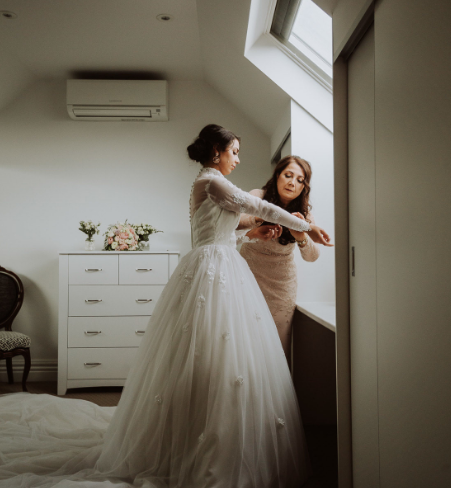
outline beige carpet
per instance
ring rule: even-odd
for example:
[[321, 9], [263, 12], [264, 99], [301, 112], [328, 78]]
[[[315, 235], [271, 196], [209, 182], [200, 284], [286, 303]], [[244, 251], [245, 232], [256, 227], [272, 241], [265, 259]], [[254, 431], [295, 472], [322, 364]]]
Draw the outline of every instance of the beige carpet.
[[[67, 391], [66, 395], [60, 397], [63, 398], [73, 398], [86, 400], [95, 403], [100, 406], [115, 406], [118, 404], [122, 391], [122, 387], [97, 387], [95, 388], [89, 388], [71, 389]], [[35, 394], [47, 394], [57, 396], [57, 382], [29, 382], [27, 384], [28, 392]], [[0, 383], [0, 394], [22, 392], [21, 383], [17, 382], [11, 385], [7, 383]]]

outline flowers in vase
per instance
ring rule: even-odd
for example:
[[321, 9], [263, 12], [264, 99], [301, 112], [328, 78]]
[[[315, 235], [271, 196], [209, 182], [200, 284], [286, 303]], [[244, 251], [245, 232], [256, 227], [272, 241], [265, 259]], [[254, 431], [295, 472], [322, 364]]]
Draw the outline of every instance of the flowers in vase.
[[135, 231], [136, 235], [138, 235], [140, 243], [142, 241], [149, 241], [149, 235], [150, 235], [154, 233], [164, 232], [159, 230], [158, 230], [153, 227], [149, 224], [146, 224], [143, 223], [139, 224], [133, 224], [133, 227]]
[[95, 234], [99, 234], [100, 221], [98, 224], [94, 224], [91, 220], [87, 221], [80, 221], [80, 225], [79, 230], [86, 234], [88, 236], [86, 240], [87, 241], [92, 241]]
[[104, 246], [104, 250], [109, 251], [133, 251], [137, 250], [139, 237], [137, 236], [132, 224], [128, 224], [126, 220], [124, 223], [119, 223], [110, 225], [104, 234], [105, 238]]

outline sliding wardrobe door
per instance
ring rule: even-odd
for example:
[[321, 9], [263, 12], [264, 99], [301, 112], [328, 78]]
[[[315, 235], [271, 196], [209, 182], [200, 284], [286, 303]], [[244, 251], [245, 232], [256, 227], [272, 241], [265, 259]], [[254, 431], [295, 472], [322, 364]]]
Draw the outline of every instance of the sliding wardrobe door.
[[375, 126], [375, 110], [374, 105], [375, 91], [374, 27], [370, 27], [348, 61], [348, 128], [349, 222], [350, 302], [350, 339], [352, 438], [353, 488], [379, 488], [378, 402], [377, 351], [376, 291], [376, 235], [375, 146], [374, 142]]

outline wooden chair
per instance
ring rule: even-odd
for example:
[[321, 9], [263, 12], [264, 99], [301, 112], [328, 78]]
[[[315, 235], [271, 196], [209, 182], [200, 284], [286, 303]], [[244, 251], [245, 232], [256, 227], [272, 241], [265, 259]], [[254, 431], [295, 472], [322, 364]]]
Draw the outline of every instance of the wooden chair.
[[31, 340], [27, 335], [17, 332], [12, 332], [12, 323], [20, 310], [23, 302], [24, 294], [23, 284], [18, 276], [12, 272], [0, 266], [0, 360], [6, 359], [8, 379], [9, 384], [14, 384], [12, 362], [12, 358], [18, 355], [24, 356], [25, 363], [22, 380], [22, 387], [23, 391], [28, 391], [26, 387], [26, 381], [31, 367], [30, 348]]

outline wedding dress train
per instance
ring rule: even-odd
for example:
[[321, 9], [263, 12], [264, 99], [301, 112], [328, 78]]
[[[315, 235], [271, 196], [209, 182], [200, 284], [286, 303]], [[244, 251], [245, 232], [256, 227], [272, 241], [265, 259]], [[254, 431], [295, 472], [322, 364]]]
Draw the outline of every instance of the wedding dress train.
[[299, 230], [306, 230], [309, 225], [277, 207], [239, 190], [214, 169], [203, 169], [194, 184], [191, 200], [192, 251], [182, 258], [159, 299], [136, 357], [117, 408], [102, 408], [85, 401], [61, 399], [46, 395], [16, 394], [0, 397], [0, 481], [0, 487], [117, 487], [176, 488], [298, 488], [308, 475], [308, 461], [296, 396], [276, 327], [264, 298], [246, 262], [235, 249], [235, 231], [241, 211]]

